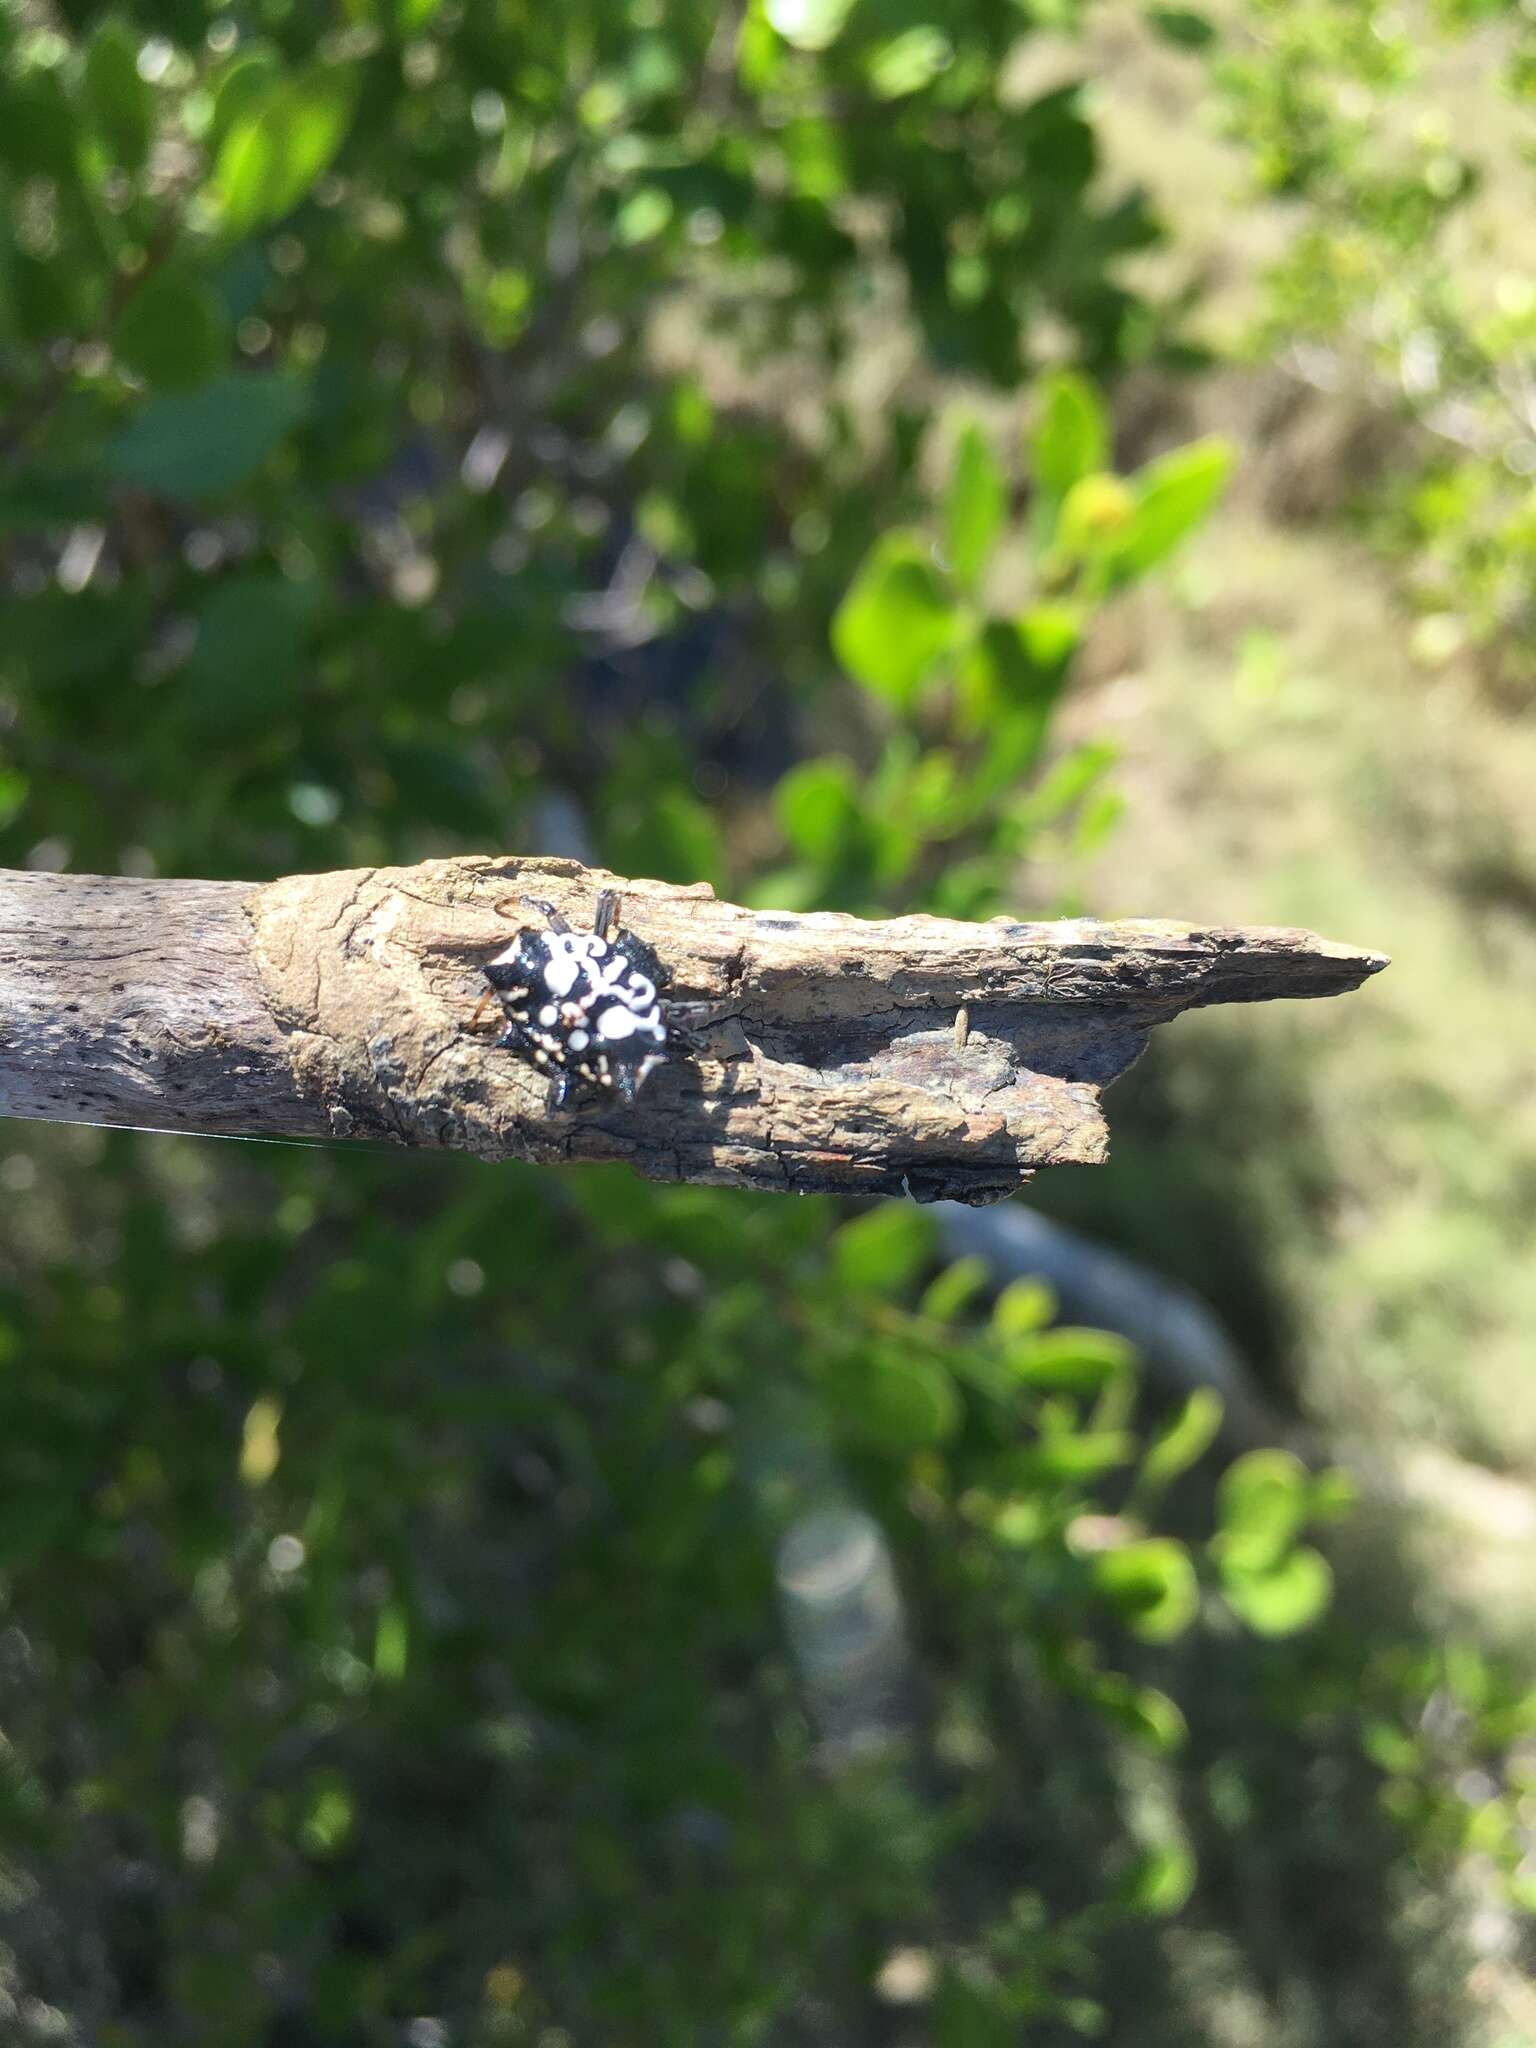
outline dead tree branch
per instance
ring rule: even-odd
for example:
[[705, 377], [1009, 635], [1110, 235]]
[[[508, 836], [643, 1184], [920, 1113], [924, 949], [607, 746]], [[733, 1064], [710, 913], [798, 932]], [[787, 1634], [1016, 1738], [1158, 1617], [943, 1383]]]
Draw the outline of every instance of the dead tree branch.
[[[265, 886], [0, 873], [0, 1115], [220, 1134], [362, 1138], [467, 1150], [487, 1159], [624, 1160], [649, 1177], [801, 1192], [900, 1193], [980, 1202], [1006, 1195], [1040, 1165], [1103, 1160], [1108, 1142], [1100, 1091], [1134, 1061], [1155, 1026], [1196, 1005], [1345, 993], [1386, 964], [1384, 958], [1291, 930], [1206, 929], [1159, 921], [968, 924], [917, 916], [884, 922], [758, 911], [716, 901], [708, 889], [619, 879], [568, 860], [476, 857], [285, 879]], [[545, 1077], [468, 1027], [485, 985], [480, 964], [507, 942], [520, 898], [543, 898], [586, 927], [601, 888], [621, 890], [623, 923], [653, 946], [671, 974], [671, 997], [712, 1006], [700, 1050], [658, 1071], [636, 1102], [552, 1111]]]

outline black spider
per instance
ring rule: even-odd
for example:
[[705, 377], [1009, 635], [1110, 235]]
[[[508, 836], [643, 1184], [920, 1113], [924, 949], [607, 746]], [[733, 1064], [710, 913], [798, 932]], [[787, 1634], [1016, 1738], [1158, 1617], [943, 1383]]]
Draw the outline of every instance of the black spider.
[[497, 1043], [552, 1075], [556, 1083], [552, 1106], [559, 1110], [579, 1087], [631, 1103], [649, 1075], [672, 1056], [672, 1037], [662, 993], [668, 978], [653, 950], [627, 930], [608, 931], [618, 906], [615, 892], [606, 890], [599, 896], [592, 933], [575, 932], [553, 905], [527, 898], [528, 907], [544, 912], [549, 929], [525, 928], [483, 968], [507, 1024]]

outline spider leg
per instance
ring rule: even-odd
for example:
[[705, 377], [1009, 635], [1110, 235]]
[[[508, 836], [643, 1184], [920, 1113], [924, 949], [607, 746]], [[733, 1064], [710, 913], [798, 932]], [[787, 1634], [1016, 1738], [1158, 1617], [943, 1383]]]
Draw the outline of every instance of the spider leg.
[[571, 927], [559, 910], [547, 901], [530, 897], [523, 900], [526, 907], [541, 911], [546, 918], [551, 929], [559, 934], [569, 933]]
[[573, 1086], [573, 1078], [568, 1068], [561, 1068], [556, 1072], [550, 1103], [551, 1110], [558, 1112], [565, 1107]]
[[606, 938], [610, 928], [620, 915], [623, 899], [618, 891], [606, 888], [599, 893], [595, 909], [593, 929], [596, 936]]
[[706, 1053], [709, 1033], [740, 1013], [705, 1000], [669, 1002], [666, 1007], [668, 1043], [678, 1049], [695, 1056]]
[[625, 1105], [632, 1105], [652, 1074], [667, 1064], [668, 1055], [661, 1051], [647, 1051], [636, 1061], [612, 1062], [610, 1068], [610, 1086]]
[[726, 1022], [741, 1012], [707, 999], [682, 999], [669, 1001], [667, 1005], [668, 1021], [677, 1018], [695, 1028], [706, 1028], [712, 1023]]
[[466, 1027], [469, 1032], [478, 1032], [481, 1028], [481, 1021], [488, 1006], [496, 1000], [496, 990], [490, 989], [482, 996]]
[[509, 919], [516, 913], [507, 906], [516, 906], [518, 912], [534, 909], [543, 913], [552, 930], [558, 933], [569, 933], [570, 926], [556, 907], [542, 899], [509, 896], [499, 899], [492, 907], [495, 915]]

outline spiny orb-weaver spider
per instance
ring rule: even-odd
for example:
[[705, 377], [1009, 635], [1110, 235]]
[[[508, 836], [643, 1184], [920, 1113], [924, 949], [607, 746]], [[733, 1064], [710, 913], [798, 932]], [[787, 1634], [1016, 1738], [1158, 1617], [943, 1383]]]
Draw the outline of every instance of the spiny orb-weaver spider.
[[575, 932], [556, 908], [538, 899], [523, 899], [548, 919], [548, 930], [525, 928], [482, 969], [507, 1022], [497, 1043], [552, 1075], [556, 1083], [551, 1107], [559, 1110], [580, 1087], [630, 1103], [651, 1073], [670, 1058], [669, 1024], [661, 993], [668, 978], [653, 950], [628, 930], [608, 931], [618, 907], [617, 893], [607, 889], [599, 896], [592, 933]]

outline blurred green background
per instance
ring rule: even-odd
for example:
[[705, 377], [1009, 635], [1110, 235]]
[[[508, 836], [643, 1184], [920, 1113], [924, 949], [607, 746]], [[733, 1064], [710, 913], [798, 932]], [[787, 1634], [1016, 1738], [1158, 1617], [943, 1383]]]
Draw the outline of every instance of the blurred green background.
[[1212, 10], [1068, 0], [338, 0], [9, 1], [1, 14], [0, 865], [244, 879], [468, 850], [565, 852], [783, 907], [1304, 923], [1396, 956], [1358, 998], [1185, 1019], [1114, 1094], [1114, 1163], [1045, 1176], [1015, 1205], [1214, 1310], [1239, 1359], [1224, 1407], [1192, 1350], [1102, 1332], [914, 1206], [795, 1203], [438, 1158], [4, 1125], [0, 1144], [0, 2039], [99, 2048], [849, 2047], [1508, 2048], [1535, 2041], [1536, 1787], [1533, 971], [1536, 967], [1536, 281], [1529, 272], [1536, 24], [1506, 0], [1228, 0]]

